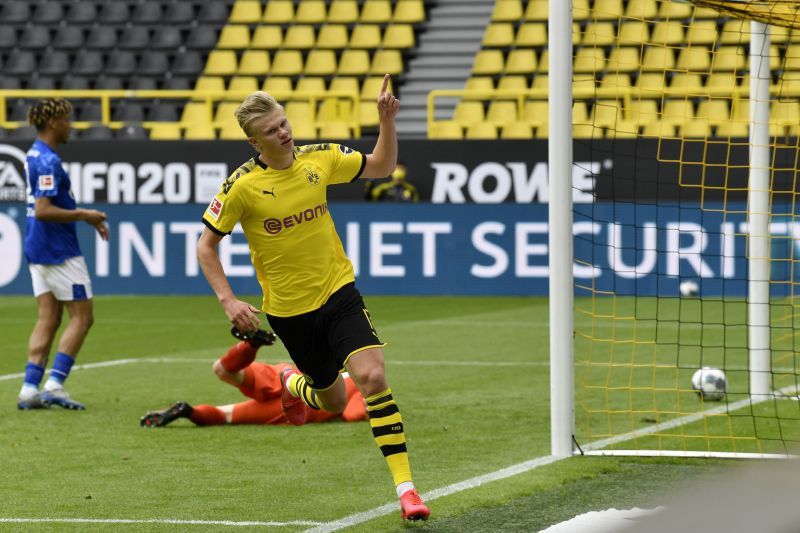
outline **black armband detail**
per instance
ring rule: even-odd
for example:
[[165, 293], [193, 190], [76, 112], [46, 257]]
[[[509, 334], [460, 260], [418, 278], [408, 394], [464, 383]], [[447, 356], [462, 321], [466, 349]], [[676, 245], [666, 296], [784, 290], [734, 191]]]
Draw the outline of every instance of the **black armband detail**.
[[230, 235], [231, 232], [226, 232], [228, 233], [223, 232], [216, 228], [204, 218], [203, 217], [202, 221], [205, 225], [207, 227], [213, 232], [218, 235], [223, 237], [227, 235]]

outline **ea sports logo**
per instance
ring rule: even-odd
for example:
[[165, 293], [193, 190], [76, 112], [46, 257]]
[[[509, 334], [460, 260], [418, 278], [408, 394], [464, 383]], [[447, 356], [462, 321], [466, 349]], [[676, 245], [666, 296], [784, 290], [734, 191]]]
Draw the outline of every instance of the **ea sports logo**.
[[26, 200], [27, 196], [25, 178], [24, 180], [25, 170], [26, 154], [22, 150], [10, 145], [0, 144], [0, 202], [21, 202]]

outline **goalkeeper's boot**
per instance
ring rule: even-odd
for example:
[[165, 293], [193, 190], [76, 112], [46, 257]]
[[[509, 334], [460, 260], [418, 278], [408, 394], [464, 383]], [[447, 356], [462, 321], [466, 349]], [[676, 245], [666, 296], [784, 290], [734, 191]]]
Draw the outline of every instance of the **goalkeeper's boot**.
[[69, 394], [62, 388], [57, 389], [45, 390], [41, 391], [41, 398], [42, 402], [48, 405], [57, 405], [66, 409], [75, 410], [85, 410], [85, 405], [75, 400], [71, 399]]
[[261, 329], [251, 332], [243, 332], [234, 326], [231, 330], [231, 334], [236, 338], [242, 341], [248, 342], [250, 346], [257, 349], [262, 346], [266, 346], [274, 344], [276, 337], [273, 332]]
[[411, 489], [403, 493], [400, 498], [401, 514], [403, 520], [409, 520], [413, 521], [420, 520], [427, 520], [430, 514], [430, 510], [424, 503], [415, 489]]
[[186, 402], [180, 401], [163, 410], [149, 412], [140, 419], [140, 425], [143, 427], [163, 427], [179, 418], [186, 418], [190, 417], [193, 411], [193, 407]]
[[17, 405], [18, 409], [23, 410], [44, 409], [49, 408], [49, 405], [43, 402], [41, 398], [41, 394], [37, 392], [31, 395], [18, 397]]
[[279, 377], [281, 385], [281, 403], [283, 414], [292, 425], [303, 425], [306, 420], [306, 407], [301, 398], [293, 396], [289, 391], [287, 387], [287, 380], [290, 375], [298, 373], [293, 367], [286, 367], [280, 371]]

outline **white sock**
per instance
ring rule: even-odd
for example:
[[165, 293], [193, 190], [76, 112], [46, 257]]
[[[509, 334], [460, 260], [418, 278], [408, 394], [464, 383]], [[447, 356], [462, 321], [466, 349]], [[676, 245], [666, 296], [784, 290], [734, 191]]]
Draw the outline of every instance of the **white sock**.
[[397, 494], [398, 497], [402, 496], [404, 493], [415, 488], [413, 483], [411, 482], [403, 482], [399, 484], [398, 484], [396, 488]]
[[37, 387], [27, 383], [23, 383], [23, 384], [20, 390], [19, 397], [22, 399], [29, 399], [35, 396], [39, 392]]
[[49, 378], [44, 386], [44, 390], [50, 392], [64, 389], [63, 388], [63, 384], [51, 378]]

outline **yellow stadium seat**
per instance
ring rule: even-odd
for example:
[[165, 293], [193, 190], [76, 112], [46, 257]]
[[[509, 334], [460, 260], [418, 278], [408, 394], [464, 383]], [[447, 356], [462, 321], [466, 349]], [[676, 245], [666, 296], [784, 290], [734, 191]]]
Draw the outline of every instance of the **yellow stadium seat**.
[[359, 106], [359, 121], [362, 127], [370, 127], [378, 125], [379, 119], [376, 103], [374, 101], [368, 102], [362, 101]]
[[257, 26], [251, 38], [250, 47], [254, 49], [276, 49], [281, 47], [283, 42], [283, 34], [280, 26], [272, 25]]
[[292, 0], [270, 0], [267, 3], [262, 20], [264, 23], [275, 24], [287, 24], [292, 22], [294, 18], [294, 4]]
[[666, 82], [664, 73], [643, 73], [638, 76], [634, 85], [639, 91], [645, 94], [645, 96], [651, 96], [646, 93], [661, 93], [666, 85]]
[[525, 23], [520, 26], [517, 32], [514, 44], [518, 47], [532, 47], [543, 46], [547, 44], [547, 26], [543, 23]]
[[500, 138], [509, 140], [518, 139], [529, 139], [533, 138], [533, 130], [531, 126], [524, 122], [517, 121], [506, 124], [502, 129]]
[[485, 119], [484, 108], [482, 102], [470, 101], [462, 101], [455, 105], [453, 116], [453, 120], [461, 126], [466, 127], [475, 123], [481, 122]]
[[517, 120], [517, 105], [516, 101], [496, 100], [489, 103], [488, 110], [486, 114], [486, 121], [495, 126], [501, 127]]
[[482, 47], [508, 47], [513, 43], [514, 33], [514, 29], [512, 23], [490, 23], [484, 33], [482, 43]]
[[591, 22], [586, 26], [581, 43], [585, 46], [609, 46], [615, 43], [616, 37], [616, 32], [614, 24], [610, 22]]
[[790, 42], [791, 29], [786, 27], [773, 25], [770, 28], [770, 42], [773, 44], [784, 44]]
[[676, 125], [677, 125], [695, 118], [693, 104], [689, 100], [675, 99], [665, 101], [663, 108], [661, 121]]
[[594, 74], [584, 74], [576, 73], [573, 77], [572, 86], [575, 98], [593, 98], [596, 93], [597, 86]]
[[212, 50], [209, 54], [204, 72], [204, 74], [212, 76], [216, 75], [221, 76], [231, 75], [235, 73], [237, 69], [237, 60], [235, 52], [228, 50]]
[[684, 48], [679, 51], [678, 58], [676, 64], [677, 69], [685, 71], [692, 71], [707, 72], [710, 66], [710, 54], [707, 48], [700, 46], [693, 46], [695, 47]]
[[618, 32], [618, 39], [617, 44], [620, 46], [640, 46], [644, 43], [648, 42], [649, 38], [649, 29], [647, 23], [642, 21], [628, 21], [621, 23]]
[[656, 23], [652, 31], [650, 42], [657, 45], [677, 45], [683, 43], [685, 37], [684, 32], [684, 28], [681, 22], [677, 21], [664, 21]]
[[748, 138], [749, 134], [749, 130], [748, 123], [727, 121], [717, 125], [717, 136], [725, 138]]
[[523, 13], [522, 0], [498, 0], [500, 1], [495, 1], [491, 17], [492, 22], [514, 22], [519, 21], [522, 17]]
[[[775, 89], [780, 97], [781, 97], [787, 94], [795, 94], [800, 93], [800, 77], [798, 77], [797, 73], [786, 73], [785, 75], [780, 77], [777, 84], [774, 89]], [[749, 86], [749, 78], [748, 80], [748, 84], [741, 83], [743, 87]]]
[[308, 92], [321, 95], [326, 92], [325, 82], [324, 78], [312, 76], [307, 76], [298, 80], [295, 89], [296, 92]]
[[313, 108], [308, 101], [290, 101], [285, 104], [286, 115], [291, 124], [296, 124], [302, 122], [315, 123], [315, 116]]
[[376, 74], [383, 74], [387, 73], [393, 75], [400, 74], [404, 71], [402, 56], [399, 50], [379, 50], [373, 55], [369, 73]]
[[772, 103], [770, 114], [770, 121], [783, 125], [790, 126], [800, 124], [800, 107], [796, 101], [776, 101]]
[[209, 124], [213, 121], [211, 112], [210, 114], [211, 107], [204, 102], [190, 102], [185, 105], [181, 115], [181, 122], [192, 124]]
[[473, 64], [472, 73], [479, 75], [487, 75], [498, 74], [503, 70], [504, 62], [503, 52], [497, 50], [479, 50], [477, 53]]
[[549, 76], [546, 74], [537, 74], [534, 78], [532, 85], [532, 89], [549, 89]]
[[606, 58], [603, 50], [598, 48], [581, 48], [575, 55], [573, 66], [574, 72], [582, 73], [591, 72], [598, 72], [604, 70], [606, 65]]
[[525, 21], [539, 21], [543, 22], [548, 20], [549, 16], [548, 0], [528, 0], [524, 16]]
[[640, 48], [636, 47], [615, 47], [611, 49], [606, 68], [610, 72], [629, 72], [638, 71], [641, 65], [640, 54]]
[[271, 76], [265, 80], [262, 89], [270, 93], [289, 93], [293, 90], [291, 78], [283, 76]]
[[720, 33], [719, 42], [724, 45], [736, 45], [745, 44], [750, 42], [750, 21], [742, 19], [732, 19], [725, 22]]
[[310, 76], [328, 76], [332, 75], [336, 72], [337, 64], [335, 52], [333, 50], [315, 49], [310, 51], [306, 59], [304, 74]]
[[510, 51], [506, 62], [504, 70], [506, 74], [529, 74], [536, 71], [537, 61], [535, 51], [531, 49], [515, 49]]
[[314, 47], [315, 39], [315, 34], [313, 26], [307, 25], [300, 25], [296, 24], [289, 27], [284, 35], [283, 44], [283, 48], [304, 49], [309, 49]]
[[700, 45], [713, 45], [717, 40], [717, 28], [715, 20], [694, 20], [687, 28], [685, 39], [689, 46]]
[[176, 124], [168, 124], [156, 124], [150, 128], [149, 137], [152, 140], [181, 140], [181, 128]]
[[268, 73], [270, 69], [270, 62], [269, 53], [264, 50], [246, 50], [242, 56], [237, 73], [241, 75], [248, 75], [255, 76], [264, 75]]
[[695, 120], [691, 120], [679, 125], [679, 132], [680, 136], [688, 138], [705, 138], [711, 136], [711, 128], [709, 122], [703, 119], [697, 119]]
[[391, 20], [392, 12], [391, 4], [390, 0], [365, 0], [361, 12], [359, 19], [362, 23], [387, 23]]
[[538, 127], [547, 126], [549, 119], [549, 110], [547, 101], [537, 100], [526, 101], [523, 108], [523, 121], [534, 127]]
[[227, 98], [240, 102], [245, 98], [241, 96], [230, 94], [235, 92], [246, 93], [252, 93], [258, 91], [258, 80], [253, 76], [234, 76], [229, 82]]
[[[360, 92], [360, 96], [362, 100], [376, 102], [383, 84], [383, 76], [373, 76], [365, 79], [362, 84]], [[391, 93], [393, 92], [393, 83], [391, 79], [386, 90]]]
[[[495, 89], [494, 82], [492, 78], [488, 76], [478, 76], [476, 77], [472, 77], [467, 80], [464, 88], [465, 90], [482, 91], [492, 91]], [[465, 96], [464, 99], [468, 99], [472, 97]]]
[[591, 112], [589, 122], [597, 127], [615, 128], [617, 123], [622, 120], [622, 111], [619, 102], [615, 100], [598, 100], [594, 105]]
[[342, 49], [346, 47], [348, 42], [348, 36], [347, 27], [342, 24], [327, 24], [321, 27], [317, 35], [317, 47], [319, 48]]
[[292, 134], [294, 138], [299, 139], [308, 140], [312, 140], [317, 139], [317, 133], [316, 129], [312, 123], [308, 121], [300, 121], [295, 124], [290, 121], [292, 128]]
[[731, 101], [731, 117], [733, 121], [749, 122], [750, 118], [749, 113], [749, 99], [745, 98], [740, 98], [734, 97]]
[[261, 20], [262, 12], [261, 2], [258, 0], [237, 0], [232, 9], [229, 20], [230, 23], [243, 24], [251, 24], [259, 22]]
[[597, 20], [609, 20], [618, 21], [624, 13], [622, 0], [595, 0], [593, 9], [590, 15]]
[[703, 82], [700, 74], [695, 73], [677, 72], [673, 76], [670, 82], [670, 88], [681, 90], [683, 94], [690, 95], [697, 95], [703, 93]]
[[230, 102], [223, 102], [218, 105], [214, 115], [214, 123], [221, 127], [226, 125], [239, 127], [235, 117], [235, 112], [239, 105], [238, 103]]
[[614, 129], [609, 131], [610, 136], [616, 139], [630, 138], [634, 138], [638, 137], [639, 133], [638, 125], [628, 122], [618, 122]]
[[226, 124], [221, 127], [219, 134], [219, 139], [224, 140], [245, 140], [247, 137], [241, 128], [238, 124]]
[[710, 8], [700, 7], [696, 7], [694, 11], [694, 15], [695, 19], [718, 19], [720, 16], [720, 12], [714, 9]]
[[329, 89], [331, 91], [342, 91], [354, 94], [358, 94], [360, 90], [358, 79], [353, 77], [336, 77], [331, 81]]
[[497, 88], [502, 90], [506, 90], [527, 91], [528, 87], [527, 79], [525, 76], [515, 75], [508, 75], [501, 78], [498, 83]]
[[320, 103], [317, 118], [318, 122], [345, 122], [351, 119], [353, 115], [353, 105], [352, 101], [342, 98], [326, 98]]
[[546, 47], [541, 53], [539, 58], [537, 72], [540, 73], [547, 74], [549, 71], [549, 53]]
[[352, 132], [350, 128], [347, 124], [340, 122], [324, 122], [319, 129], [319, 137], [325, 139], [340, 140], [344, 140], [352, 138]]
[[658, 105], [655, 100], [633, 100], [628, 108], [624, 110], [624, 117], [626, 121], [640, 126], [648, 124], [657, 120], [659, 115]]
[[782, 60], [779, 47], [774, 44], [770, 46], [769, 59], [770, 70], [776, 71], [781, 68], [781, 60]]
[[466, 139], [475, 140], [490, 140], [497, 139], [497, 128], [492, 124], [485, 122], [478, 122], [467, 127], [466, 132]]
[[329, 6], [328, 17], [328, 23], [336, 23], [347, 24], [357, 22], [359, 11], [357, 0], [333, 0]]
[[390, 24], [385, 30], [382, 42], [382, 48], [393, 48], [404, 49], [413, 48], [415, 45], [415, 38], [412, 26], [409, 24]]
[[630, 76], [627, 74], [610, 71], [603, 76], [600, 86], [601, 89], [615, 89], [619, 91], [627, 91], [631, 86]]
[[463, 139], [463, 131], [461, 126], [457, 123], [453, 121], [438, 121], [433, 123], [431, 129], [428, 133], [428, 138], [433, 139]]
[[[595, 14], [590, 8], [588, 0], [573, 0], [573, 20], [583, 20], [591, 18], [595, 18]], [[545, 8], [545, 13], [547, 13], [547, 8]]]
[[304, 0], [297, 5], [297, 9], [295, 13], [294, 20], [295, 23], [308, 24], [320, 24], [326, 21], [326, 5], [324, 0]]
[[186, 140], [212, 140], [216, 139], [216, 133], [214, 127], [209, 124], [195, 124], [185, 129], [184, 138]]
[[374, 49], [379, 47], [381, 42], [381, 34], [380, 27], [376, 24], [358, 24], [353, 29], [350, 36], [349, 44], [350, 48]]
[[641, 67], [643, 71], [662, 71], [674, 68], [674, 57], [672, 49], [660, 46], [648, 46], [645, 50], [642, 61]]
[[713, 52], [711, 67], [712, 72], [718, 72], [742, 70], [747, 68], [748, 63], [745, 51], [742, 46], [722, 46]]
[[654, 121], [644, 126], [642, 135], [645, 137], [670, 138], [677, 138], [675, 132], [676, 126], [670, 122], [658, 121]]
[[595, 126], [591, 124], [577, 124], [573, 126], [573, 137], [579, 139], [599, 139], [603, 138], [604, 134], [603, 129]]
[[669, 1], [667, 2], [660, 2], [659, 17], [663, 19], [668, 19], [672, 20], [679, 19], [686, 19], [692, 16], [693, 8], [691, 4], [687, 3], [675, 2]]
[[271, 74], [283, 76], [293, 76], [301, 74], [303, 70], [303, 60], [301, 52], [297, 50], [278, 50], [273, 58]]
[[225, 91], [225, 85], [223, 77], [213, 76], [200, 76], [195, 85], [195, 91], [205, 91], [221, 93]]
[[250, 45], [250, 35], [249, 28], [244, 25], [226, 25], [221, 32], [217, 44], [217, 49], [237, 49], [248, 48]]
[[796, 71], [800, 70], [800, 43], [790, 43], [786, 49], [785, 54], [783, 67], [784, 71], [784, 77], [786, 76], [785, 72], [792, 71]]
[[625, 17], [629, 19], [650, 20], [656, 17], [658, 10], [658, 6], [655, 0], [629, 0], [625, 12]]
[[392, 18], [395, 23], [406, 23], [415, 24], [423, 22], [426, 18], [423, 0], [397, 0]]
[[347, 49], [342, 53], [339, 64], [338, 76], [361, 76], [366, 75], [369, 71], [370, 60], [369, 53], [365, 50]]

